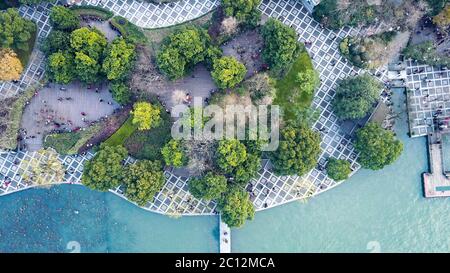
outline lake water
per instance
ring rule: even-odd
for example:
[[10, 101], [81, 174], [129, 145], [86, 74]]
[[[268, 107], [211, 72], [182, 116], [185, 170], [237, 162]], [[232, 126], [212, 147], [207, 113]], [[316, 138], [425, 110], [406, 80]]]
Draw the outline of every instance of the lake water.
[[[343, 184], [304, 203], [296, 202], [258, 213], [253, 221], [248, 222], [243, 228], [232, 231], [232, 251], [237, 252], [335, 252], [445, 252], [450, 250], [450, 199], [425, 199], [422, 194], [421, 173], [427, 170], [426, 138], [411, 139], [407, 137], [407, 126], [403, 103], [397, 103], [397, 112], [402, 111], [401, 119], [397, 121], [396, 132], [404, 144], [404, 154], [392, 165], [378, 172], [362, 170]], [[174, 219], [145, 211], [111, 194], [94, 192], [80, 186], [66, 186], [43, 189], [35, 189], [0, 198], [0, 252], [21, 251], [67, 252], [80, 246], [82, 252], [218, 252], [218, 221], [216, 217], [186, 217]], [[397, 93], [394, 101], [402, 102], [404, 95]]]

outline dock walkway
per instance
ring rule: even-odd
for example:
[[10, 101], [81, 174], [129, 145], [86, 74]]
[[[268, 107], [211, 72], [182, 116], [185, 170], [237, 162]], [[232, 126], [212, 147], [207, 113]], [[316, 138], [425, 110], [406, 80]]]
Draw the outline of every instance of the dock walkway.
[[222, 221], [221, 216], [219, 216], [220, 226], [219, 225], [220, 239], [220, 243], [219, 241], [220, 247], [220, 253], [231, 253], [231, 230], [227, 224]]
[[424, 173], [423, 176], [424, 193], [425, 197], [429, 198], [436, 197], [450, 197], [450, 179], [444, 174], [443, 163], [442, 136], [440, 133], [434, 133], [428, 136], [428, 147], [430, 167], [430, 173]]

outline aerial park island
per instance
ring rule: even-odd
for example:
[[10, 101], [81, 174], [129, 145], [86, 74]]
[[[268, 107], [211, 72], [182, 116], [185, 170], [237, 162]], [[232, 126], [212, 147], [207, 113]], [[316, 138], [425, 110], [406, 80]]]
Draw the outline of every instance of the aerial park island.
[[[320, 194], [332, 196], [337, 187], [351, 187], [344, 182], [363, 169], [366, 176], [383, 176], [384, 168], [397, 163], [410, 146], [400, 139], [426, 138], [428, 165], [416, 182], [421, 191], [416, 198], [450, 197], [450, 187], [450, 4], [445, 0], [205, 0], [57, 0], [3, 0], [0, 6], [0, 200], [22, 195], [24, 190], [47, 192], [59, 187], [80, 187], [117, 196], [148, 214], [160, 214], [180, 221], [187, 217], [214, 217], [217, 221], [218, 253], [232, 253], [233, 239], [231, 235], [257, 219], [260, 212], [300, 200], [302, 206]], [[27, 252], [11, 243], [0, 243], [0, 252]], [[408, 129], [401, 137], [395, 129], [405, 125]], [[0, 240], [8, 235], [0, 224]]]

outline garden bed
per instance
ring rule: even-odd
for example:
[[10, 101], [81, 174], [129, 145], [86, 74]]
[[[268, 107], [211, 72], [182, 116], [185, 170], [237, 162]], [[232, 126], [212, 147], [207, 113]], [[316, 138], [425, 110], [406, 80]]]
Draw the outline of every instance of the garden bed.
[[44, 140], [44, 148], [52, 148], [56, 150], [59, 154], [66, 155], [72, 155], [77, 154], [79, 149], [86, 145], [89, 139], [90, 139], [97, 133], [101, 130], [102, 126], [99, 124], [94, 124], [94, 125], [76, 132], [71, 132], [56, 134], [51, 134], [46, 136]]
[[120, 32], [123, 37], [133, 43], [138, 44], [146, 44], [148, 41], [142, 30], [137, 26], [128, 21], [126, 18], [119, 16], [115, 16], [109, 21], [112, 27], [116, 30]]
[[0, 149], [4, 149], [11, 150], [17, 148], [19, 133], [22, 117], [25, 107], [35, 94], [38, 85], [31, 87], [22, 93], [13, 98], [9, 98], [2, 101], [0, 101], [0, 105], [4, 106], [1, 108], [0, 121], [0, 125], [2, 129], [0, 132]]
[[100, 19], [105, 21], [111, 19], [114, 15], [114, 13], [106, 9], [97, 6], [93, 6], [87, 5], [85, 6], [72, 6], [71, 9], [82, 18], [85, 19], [85, 18], [89, 19], [93, 17], [96, 18]]
[[160, 125], [157, 127], [147, 131], [141, 131], [135, 130], [125, 141], [125, 146], [129, 152], [132, 157], [139, 159], [158, 160], [162, 160], [161, 150], [166, 143], [171, 139], [171, 128], [172, 124], [170, 115], [166, 111], [161, 111], [161, 117], [162, 121]]

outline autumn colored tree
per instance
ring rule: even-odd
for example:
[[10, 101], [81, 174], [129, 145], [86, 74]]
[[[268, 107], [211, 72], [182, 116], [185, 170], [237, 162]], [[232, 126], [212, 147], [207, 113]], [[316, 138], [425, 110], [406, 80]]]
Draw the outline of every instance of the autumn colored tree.
[[0, 48], [0, 81], [6, 81], [19, 80], [21, 74], [23, 70], [23, 67], [16, 53], [12, 50], [8, 48]]

